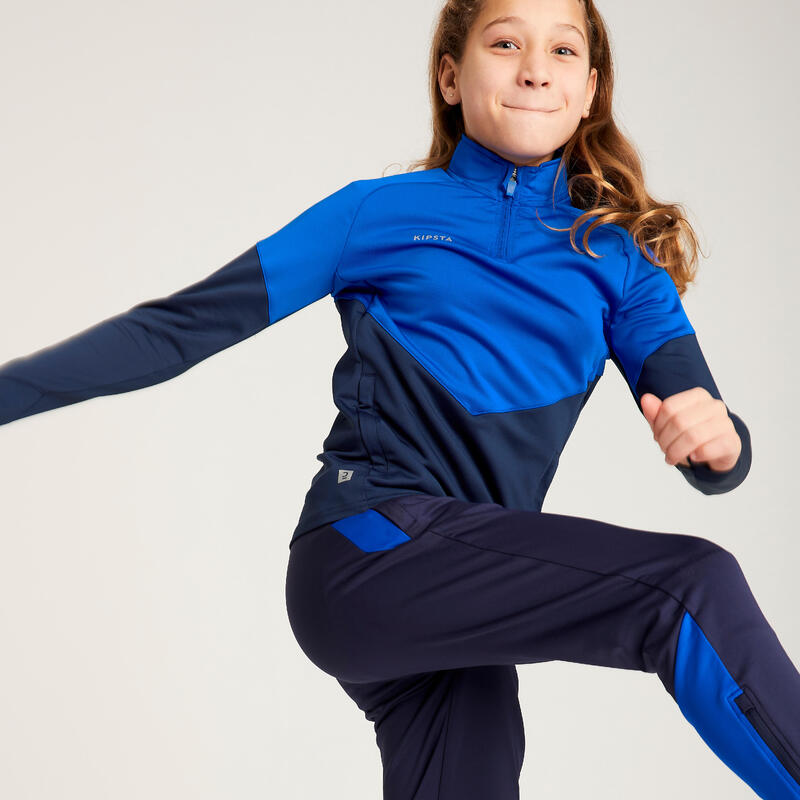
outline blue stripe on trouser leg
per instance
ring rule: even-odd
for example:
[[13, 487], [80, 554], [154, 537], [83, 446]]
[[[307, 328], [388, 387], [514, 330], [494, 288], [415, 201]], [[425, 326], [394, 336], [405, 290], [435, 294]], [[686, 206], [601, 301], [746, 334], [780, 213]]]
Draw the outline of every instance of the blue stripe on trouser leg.
[[755, 728], [735, 700], [746, 696], [728, 671], [691, 614], [687, 611], [684, 615], [679, 637], [675, 669], [675, 698], [683, 714], [717, 755], [762, 797], [771, 800], [800, 800], [800, 773], [790, 756], [773, 737], [767, 745], [771, 733], [760, 715], [754, 717]]
[[682, 620], [675, 660], [675, 698], [684, 714], [721, 759], [762, 797], [771, 800], [800, 800], [800, 676], [753, 596], [748, 583], [736, 558], [723, 548], [717, 548], [692, 566], [691, 572], [668, 577], [665, 582], [682, 601], [688, 615]]

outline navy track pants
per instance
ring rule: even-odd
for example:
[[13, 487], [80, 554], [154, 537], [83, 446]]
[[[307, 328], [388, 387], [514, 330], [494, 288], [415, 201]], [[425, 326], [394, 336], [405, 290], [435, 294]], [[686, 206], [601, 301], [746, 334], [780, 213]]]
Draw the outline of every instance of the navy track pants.
[[416, 493], [386, 500], [363, 512], [315, 528], [292, 542], [286, 576], [286, 603], [293, 634], [304, 653], [318, 667], [335, 678], [374, 725], [383, 767], [383, 800], [518, 800], [525, 741], [515, 665], [557, 660], [654, 672], [707, 745], [763, 799], [800, 800], [800, 676], [755, 600], [737, 560], [729, 551], [702, 537], [637, 530], [581, 517], [520, 510]]

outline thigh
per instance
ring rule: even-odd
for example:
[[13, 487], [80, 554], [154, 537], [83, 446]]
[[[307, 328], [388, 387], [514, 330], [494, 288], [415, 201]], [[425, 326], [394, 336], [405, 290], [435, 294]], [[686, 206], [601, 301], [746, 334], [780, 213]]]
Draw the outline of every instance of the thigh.
[[287, 573], [287, 608], [295, 637], [310, 659], [326, 672], [348, 682], [385, 680], [410, 674], [493, 664], [517, 664], [561, 660], [657, 672], [669, 689], [685, 591], [694, 565], [724, 550], [700, 537], [637, 530], [579, 517], [509, 509], [493, 503], [471, 503], [452, 498], [414, 494], [386, 501], [363, 513], [308, 532], [292, 545]]
[[472, 668], [560, 660], [656, 672], [691, 724], [719, 755], [762, 796], [795, 797], [800, 769], [800, 675], [763, 614], [734, 555], [703, 537], [638, 530], [580, 517], [508, 509], [492, 503], [470, 503], [451, 498], [407, 494], [319, 528], [294, 542], [287, 572], [287, 609], [296, 638], [312, 661], [346, 685], [388, 681], [415, 673], [455, 673]]
[[338, 680], [342, 687], [374, 726], [383, 767], [383, 800], [518, 800], [520, 774], [524, 756], [524, 727], [518, 696], [518, 676], [514, 665], [492, 665], [409, 675], [385, 681], [354, 683]]

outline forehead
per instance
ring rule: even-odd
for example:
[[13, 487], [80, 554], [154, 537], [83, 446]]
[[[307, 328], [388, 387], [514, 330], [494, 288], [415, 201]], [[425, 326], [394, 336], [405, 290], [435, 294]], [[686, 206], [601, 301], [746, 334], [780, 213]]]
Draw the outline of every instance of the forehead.
[[523, 21], [510, 24], [530, 24], [538, 26], [548, 26], [559, 23], [571, 23], [584, 30], [584, 20], [583, 3], [579, 0], [485, 0], [484, 5], [475, 23], [474, 27], [478, 32], [482, 31], [486, 24], [499, 17], [517, 17]]

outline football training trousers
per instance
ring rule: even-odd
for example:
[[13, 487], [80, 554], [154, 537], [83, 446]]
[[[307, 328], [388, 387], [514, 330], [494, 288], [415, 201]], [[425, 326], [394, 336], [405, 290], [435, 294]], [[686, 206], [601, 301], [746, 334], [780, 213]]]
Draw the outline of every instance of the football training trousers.
[[336, 680], [374, 725], [383, 768], [383, 800], [517, 800], [525, 742], [515, 665], [557, 660], [654, 672], [707, 745], [761, 797], [770, 800], [800, 800], [800, 676], [759, 607], [736, 558], [723, 547], [699, 536], [638, 530], [581, 517], [506, 508], [494, 503], [472, 503], [449, 497], [411, 494], [383, 501], [368, 510], [315, 528], [292, 542], [286, 574], [286, 600], [291, 629], [306, 657]]

